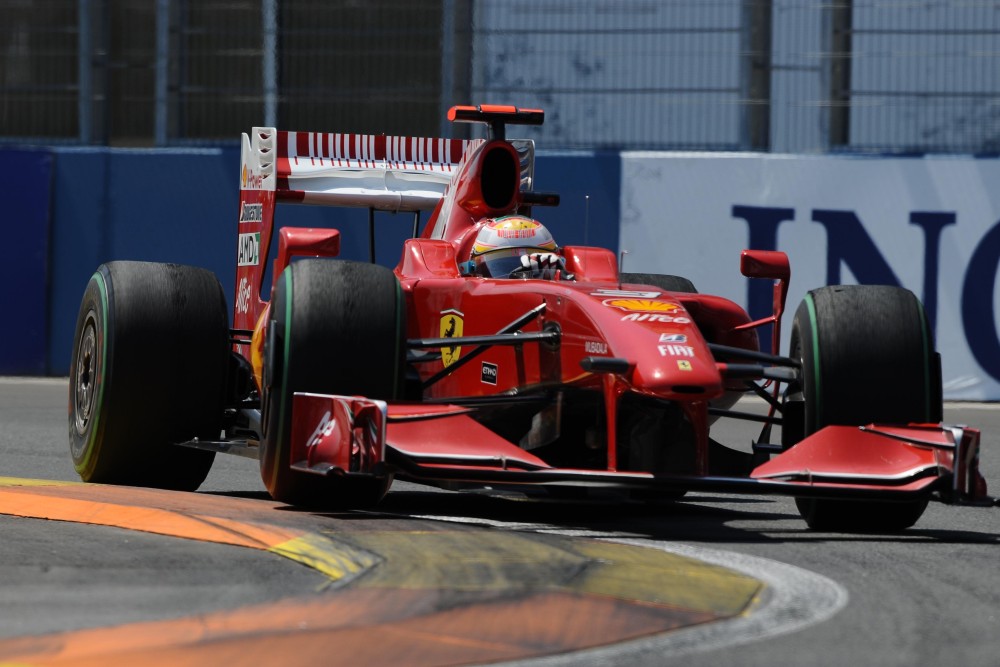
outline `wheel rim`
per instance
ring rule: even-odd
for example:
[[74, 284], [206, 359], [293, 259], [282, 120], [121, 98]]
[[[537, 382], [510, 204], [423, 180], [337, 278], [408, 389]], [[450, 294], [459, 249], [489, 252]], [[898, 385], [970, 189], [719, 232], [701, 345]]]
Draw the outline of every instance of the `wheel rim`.
[[84, 436], [90, 424], [96, 400], [100, 361], [97, 341], [96, 318], [92, 310], [87, 316], [77, 353], [77, 361], [74, 380], [74, 404], [75, 426], [78, 436]]

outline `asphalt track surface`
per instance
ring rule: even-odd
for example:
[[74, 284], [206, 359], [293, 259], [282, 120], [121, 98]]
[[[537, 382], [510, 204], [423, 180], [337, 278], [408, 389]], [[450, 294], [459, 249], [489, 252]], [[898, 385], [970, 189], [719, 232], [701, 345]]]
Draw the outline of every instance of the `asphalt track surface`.
[[[619, 504], [540, 504], [396, 484], [378, 512], [320, 514], [288, 508], [267, 499], [253, 461], [221, 456], [197, 495], [77, 484], [66, 444], [66, 382], [61, 380], [0, 380], [0, 664], [483, 664], [886, 665], [1000, 665], [1000, 508], [951, 507], [933, 503], [915, 528], [894, 536], [808, 532], [789, 499], [696, 495], [654, 508]], [[1000, 408], [987, 405], [946, 405], [946, 420], [983, 429], [982, 468], [994, 494], [1000, 493]], [[753, 431], [725, 429], [717, 439], [752, 438]]]

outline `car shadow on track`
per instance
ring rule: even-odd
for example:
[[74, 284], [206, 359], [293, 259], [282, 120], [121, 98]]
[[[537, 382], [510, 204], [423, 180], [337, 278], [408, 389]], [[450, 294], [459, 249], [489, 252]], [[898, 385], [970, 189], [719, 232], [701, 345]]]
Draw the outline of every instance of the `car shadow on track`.
[[578, 531], [595, 538], [603, 534], [619, 537], [625, 534], [663, 540], [729, 543], [824, 542], [887, 542], [973, 544], [991, 544], [1000, 542], [1000, 534], [955, 528], [923, 528], [919, 525], [896, 534], [855, 532], [816, 532], [807, 528], [789, 499], [779, 499], [739, 496], [688, 495], [683, 500], [650, 502], [600, 501], [561, 501], [500, 497], [476, 493], [455, 493], [428, 491], [402, 491], [389, 494], [376, 511], [382, 518], [423, 518], [507, 526], [512, 529]]
[[[1000, 534], [970, 530], [915, 527], [897, 534], [853, 532], [814, 532], [806, 527], [790, 500], [744, 496], [689, 495], [674, 501], [640, 501], [616, 499], [573, 499], [527, 498], [519, 494], [500, 494], [496, 492], [456, 492], [416, 487], [420, 490], [395, 490], [390, 492], [374, 510], [333, 510], [285, 505], [277, 507], [276, 511], [305, 515], [345, 522], [383, 522], [427, 520], [537, 532], [562, 532], [590, 537], [640, 537], [659, 540], [717, 543], [763, 543], [882, 542], [977, 544], [1000, 543]], [[270, 501], [267, 492], [210, 492], [214, 495]]]
[[[697, 540], [727, 542], [774, 541], [770, 536], [729, 525], [728, 522], [748, 519], [757, 522], [800, 521], [797, 514], [778, 512], [767, 500], [755, 498], [724, 498], [730, 507], [701, 504], [718, 499], [692, 495], [681, 501], [644, 502], [613, 500], [559, 500], [489, 495], [482, 493], [431, 491], [392, 491], [373, 512], [360, 513], [368, 519], [374, 514], [382, 520], [428, 519], [529, 531], [579, 533], [588, 537], [644, 537], [663, 540]], [[342, 520], [349, 517], [340, 513], [333, 515]], [[754, 511], [759, 507], [767, 507], [767, 512]]]

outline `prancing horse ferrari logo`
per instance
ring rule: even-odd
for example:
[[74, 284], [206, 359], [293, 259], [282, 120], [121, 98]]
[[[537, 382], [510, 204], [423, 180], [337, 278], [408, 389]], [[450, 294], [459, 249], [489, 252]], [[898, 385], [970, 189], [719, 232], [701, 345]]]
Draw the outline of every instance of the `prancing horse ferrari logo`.
[[[439, 331], [442, 338], [462, 337], [463, 333], [464, 314], [454, 309], [450, 309], [441, 312], [440, 326]], [[442, 347], [441, 352], [442, 362], [445, 367], [449, 366], [459, 358], [462, 346]]]

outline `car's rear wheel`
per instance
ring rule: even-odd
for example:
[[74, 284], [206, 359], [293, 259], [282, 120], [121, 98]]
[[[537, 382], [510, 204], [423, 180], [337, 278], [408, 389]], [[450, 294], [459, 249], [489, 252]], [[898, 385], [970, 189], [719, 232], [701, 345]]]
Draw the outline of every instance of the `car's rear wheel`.
[[636, 284], [653, 285], [667, 291], [687, 293], [698, 293], [691, 280], [680, 276], [665, 274], [635, 273], [621, 273], [619, 277], [621, 283], [632, 284]]
[[295, 504], [360, 507], [374, 505], [384, 494], [390, 481], [386, 476], [347, 477], [334, 475], [324, 477], [290, 468], [291, 403], [294, 392], [355, 395], [384, 400], [398, 397], [402, 389], [405, 354], [405, 310], [402, 291], [393, 271], [377, 265], [340, 260], [301, 260], [290, 265], [280, 276], [274, 289], [265, 345], [263, 439], [261, 455], [261, 476], [271, 496], [278, 500]]
[[214, 453], [171, 445], [198, 438], [217, 439], [221, 430], [228, 357], [228, 309], [222, 288], [214, 274], [201, 268], [171, 264], [120, 261], [101, 265], [86, 287], [77, 321], [69, 379], [69, 442], [75, 467], [83, 481], [194, 490], [204, 481], [214, 460]]
[[[908, 290], [890, 286], [830, 286], [808, 292], [794, 317], [791, 339], [791, 356], [802, 362], [802, 379], [798, 386], [790, 387], [789, 400], [802, 402], [802, 437], [830, 425], [898, 424], [935, 422], [941, 419], [942, 406], [939, 364], [927, 320], [919, 300]], [[819, 530], [851, 530], [898, 531], [913, 525], [926, 509], [927, 500], [894, 502], [796, 498], [797, 509], [811, 528]]]

